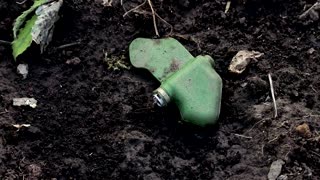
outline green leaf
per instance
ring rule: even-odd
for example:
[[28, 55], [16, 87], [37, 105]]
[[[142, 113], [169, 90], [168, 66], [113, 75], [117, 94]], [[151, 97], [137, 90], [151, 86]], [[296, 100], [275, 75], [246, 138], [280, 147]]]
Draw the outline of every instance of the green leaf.
[[27, 10], [22, 13], [15, 21], [16, 22], [14, 22], [13, 33], [15, 39], [17, 37], [17, 33], [20, 28], [25, 21], [26, 21], [26, 17], [31, 13], [35, 11], [37, 7], [38, 8], [41, 5], [47, 2], [47, 0], [35, 0], [33, 5]]
[[32, 41], [32, 37], [31, 32], [36, 20], [37, 20], [37, 15], [33, 15], [31, 19], [27, 21], [24, 28], [20, 29], [18, 36], [15, 39], [12, 43], [12, 47], [14, 59], [15, 59], [21, 54], [31, 45]]

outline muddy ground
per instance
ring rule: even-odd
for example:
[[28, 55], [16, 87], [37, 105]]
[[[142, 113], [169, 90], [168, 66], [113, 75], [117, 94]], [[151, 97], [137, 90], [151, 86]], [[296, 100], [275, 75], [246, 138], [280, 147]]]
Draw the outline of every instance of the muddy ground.
[[[217, 126], [206, 129], [200, 129], [179, 123], [180, 118], [178, 109], [173, 105], [163, 109], [154, 107], [151, 95], [153, 90], [160, 85], [148, 72], [135, 69], [115, 68], [117, 60], [129, 66], [128, 44], [137, 37], [155, 37], [149, 6], [146, 5], [124, 17], [125, 12], [141, 3], [143, 1], [124, 1], [124, 8], [115, 0], [110, 8], [102, 6], [100, 1], [86, 0], [65, 0], [59, 21], [56, 27], [53, 39], [47, 51], [41, 56], [37, 46], [33, 46], [15, 63], [12, 57], [10, 45], [0, 43], [0, 179], [147, 179], [266, 179], [272, 162], [281, 158], [285, 163], [281, 172], [281, 179], [320, 179], [320, 102], [320, 66], [319, 62], [320, 36], [319, 21], [308, 18], [300, 20], [298, 16], [314, 3], [314, 0], [303, 1], [265, 0], [232, 1], [229, 12], [225, 14], [226, 1], [184, 0], [154, 0], [154, 8], [159, 15], [173, 26], [172, 34], [168, 24], [158, 21], [158, 26], [161, 37], [170, 36], [176, 38], [188, 48], [193, 55], [208, 54], [215, 59], [217, 72], [221, 75], [224, 85], [221, 117]], [[12, 41], [12, 24], [15, 18], [32, 4], [31, 0], [19, 4], [11, 0], [0, 0], [0, 40]], [[237, 75], [230, 74], [227, 68], [233, 56], [241, 49], [255, 50], [265, 54], [255, 62], [252, 62], [243, 74]], [[35, 109], [11, 106], [14, 97], [32, 97], [38, 100], [38, 105]], [[278, 107], [278, 117], [274, 119], [268, 77], [268, 72], [272, 75]], [[18, 62], [28, 62], [30, 74], [24, 81], [16, 71]], [[310, 132], [300, 134], [294, 129], [305, 122], [310, 128]], [[30, 124], [32, 127], [17, 130], [11, 124]], [[80, 44], [64, 48], [56, 47], [80, 41]], [[79, 64], [65, 63], [75, 58], [81, 59]]]

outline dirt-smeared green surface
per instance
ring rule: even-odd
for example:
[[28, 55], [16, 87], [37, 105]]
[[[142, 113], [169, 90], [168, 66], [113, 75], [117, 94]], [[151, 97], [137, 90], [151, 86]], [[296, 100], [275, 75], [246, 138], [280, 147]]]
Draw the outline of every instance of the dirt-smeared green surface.
[[[154, 108], [151, 96], [152, 91], [159, 85], [148, 73], [134, 69], [115, 71], [108, 69], [104, 52], [113, 57], [127, 57], [124, 61], [128, 62], [128, 45], [136, 37], [155, 37], [150, 10], [147, 5], [123, 18], [124, 9], [116, 0], [111, 7], [103, 7], [99, 1], [79, 0], [65, 0], [61, 18], [54, 33], [53, 40], [46, 53], [40, 56], [37, 47], [33, 47], [20, 59], [29, 63], [29, 76], [24, 81], [16, 72], [17, 63], [13, 61], [10, 46], [0, 44], [0, 179], [47, 179], [51, 178], [66, 179], [72, 178], [81, 179], [266, 179], [271, 163], [279, 158], [285, 161], [281, 174], [291, 179], [319, 179], [320, 152], [319, 132], [320, 64], [319, 66], [320, 30], [319, 21], [299, 20], [298, 16], [304, 12], [304, 7], [309, 8], [315, 1], [248, 1], [244, 4], [233, 1], [228, 14], [224, 13], [226, 1], [172, 1], [154, 1], [154, 7], [158, 14], [174, 27], [171, 36], [181, 41], [194, 55], [210, 54], [216, 60], [216, 69], [224, 80], [222, 113], [218, 126], [210, 129], [202, 130], [187, 127], [179, 123], [179, 113], [174, 104], [164, 109]], [[14, 1], [4, 0], [0, 3], [0, 40], [12, 41], [12, 24], [15, 18], [33, 2], [29, 0], [20, 6]], [[230, 74], [227, 69], [233, 56], [241, 49], [255, 50], [265, 54], [256, 62], [251, 63], [245, 72], [238, 76]], [[32, 97], [38, 100], [38, 105], [35, 109], [11, 106], [13, 97]], [[272, 73], [278, 106], [278, 118], [274, 118], [267, 74]], [[305, 122], [310, 126], [311, 136], [303, 137], [295, 132], [295, 128]], [[163, 38], [170, 32], [169, 26], [158, 20], [159, 32]], [[136, 1], [124, 2], [124, 6], [127, 11], [142, 2]], [[77, 42], [81, 41], [80, 45], [57, 49], [61, 45]], [[18, 131], [11, 124], [32, 124]], [[65, 63], [73, 58], [79, 58], [81, 63]]]

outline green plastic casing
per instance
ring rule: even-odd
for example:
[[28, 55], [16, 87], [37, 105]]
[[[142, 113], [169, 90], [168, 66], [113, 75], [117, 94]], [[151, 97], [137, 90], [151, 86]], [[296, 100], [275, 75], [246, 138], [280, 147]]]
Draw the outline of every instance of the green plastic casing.
[[131, 43], [129, 53], [130, 51], [130, 62], [136, 67], [148, 69], [161, 83], [160, 88], [170, 97], [170, 101], [173, 101], [179, 109], [181, 114], [182, 120], [202, 127], [215, 124], [218, 120], [220, 112], [222, 91], [222, 80], [213, 68], [214, 64], [214, 60], [209, 55], [193, 57], [177, 40], [170, 38], [157, 40], [138, 38]]
[[178, 71], [170, 76], [169, 78], [162, 82], [161, 87], [169, 96], [175, 102], [179, 109], [183, 120], [190, 123], [198, 125], [203, 127], [209, 125], [215, 124], [219, 118], [221, 102], [222, 86], [222, 81], [220, 77], [213, 68], [214, 60], [209, 56], [198, 56], [186, 64]]

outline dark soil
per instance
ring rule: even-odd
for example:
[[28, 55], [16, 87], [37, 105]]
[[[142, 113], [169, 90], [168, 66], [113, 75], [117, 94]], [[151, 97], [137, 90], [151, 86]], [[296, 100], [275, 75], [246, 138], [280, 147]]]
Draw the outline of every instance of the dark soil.
[[[34, 46], [16, 62], [12, 58], [10, 46], [0, 43], [0, 179], [151, 179], [266, 179], [272, 162], [278, 159], [285, 161], [281, 174], [289, 179], [320, 179], [320, 81], [320, 52], [320, 30], [319, 21], [299, 20], [298, 16], [313, 4], [316, 0], [275, 0], [271, 1], [265, 0], [232, 1], [229, 12], [225, 14], [226, 1], [184, 0], [153, 0], [155, 9], [160, 16], [173, 26], [173, 32], [170, 36], [177, 38], [195, 55], [208, 54], [215, 58], [217, 71], [221, 76], [224, 82], [222, 109], [220, 120], [216, 127], [201, 129], [179, 123], [180, 118], [178, 109], [173, 105], [163, 109], [154, 107], [152, 99], [152, 91], [160, 85], [149, 73], [133, 68], [116, 70], [114, 61], [122, 61], [129, 65], [128, 46], [132, 40], [138, 37], [155, 37], [149, 6], [144, 6], [137, 12], [130, 13], [127, 17], [122, 17], [125, 12], [119, 1], [114, 1], [112, 7], [104, 7], [99, 0], [65, 0], [60, 19], [56, 27], [53, 39], [45, 54], [40, 55], [38, 46]], [[12, 41], [12, 24], [15, 18], [33, 3], [29, 0], [21, 5], [11, 0], [1, 0], [0, 5], [0, 40]], [[244, 49], [254, 50], [264, 53], [262, 57], [248, 66], [246, 71], [240, 75], [233, 75], [228, 72], [228, 66], [232, 58], [238, 51]], [[11, 106], [14, 97], [32, 97], [38, 100], [38, 105], [35, 109]], [[278, 106], [278, 117], [274, 119], [267, 73], [272, 73]], [[24, 80], [16, 71], [18, 62], [27, 62], [29, 66], [29, 76]], [[310, 126], [311, 136], [306, 137], [296, 132], [296, 126], [306, 123]], [[158, 20], [159, 32], [163, 38], [170, 32], [170, 26]], [[143, 1], [124, 1], [124, 6], [127, 11]], [[32, 127], [17, 130], [11, 124], [30, 124]], [[61, 49], [56, 49], [61, 45], [77, 42], [81, 44]], [[106, 51], [109, 58], [105, 58]]]

